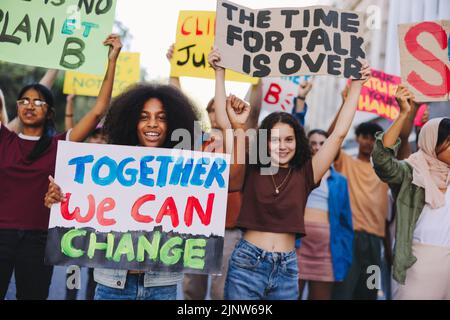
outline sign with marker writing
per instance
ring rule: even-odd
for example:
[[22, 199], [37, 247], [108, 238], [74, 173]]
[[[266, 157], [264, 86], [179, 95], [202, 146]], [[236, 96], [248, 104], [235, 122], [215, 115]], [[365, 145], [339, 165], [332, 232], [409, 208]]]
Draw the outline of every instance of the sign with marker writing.
[[[121, 52], [117, 62], [116, 70], [112, 95], [114, 97], [122, 93], [128, 87], [140, 81], [140, 53], [125, 52]], [[65, 72], [64, 86], [63, 90], [64, 94], [74, 94], [82, 96], [98, 96], [101, 86], [103, 82], [104, 76], [99, 76], [70, 71]]]
[[58, 145], [55, 179], [66, 196], [66, 202], [52, 206], [46, 251], [46, 263], [53, 265], [72, 265], [129, 270], [163, 271], [214, 274], [221, 273], [227, 199], [230, 156], [225, 154], [214, 154], [175, 149], [85, 144], [61, 141]]
[[224, 0], [218, 0], [217, 6], [216, 38], [215, 43], [222, 55], [221, 66], [238, 72], [256, 77], [267, 77], [322, 74], [341, 76], [348, 78], [360, 78], [360, 70], [366, 55], [364, 51], [364, 39], [362, 35], [362, 15], [354, 12], [340, 10], [329, 7], [277, 8], [255, 10]]
[[398, 29], [400, 50], [401, 75], [404, 82], [409, 84], [409, 87], [418, 102], [445, 101], [450, 100], [450, 20], [444, 20], [442, 21], [428, 21], [411, 24], [405, 24], [399, 25]]
[[116, 0], [31, 0], [27, 1], [9, 0], [2, 0], [0, 10], [0, 60], [22, 64], [48, 68], [79, 71], [85, 73], [101, 75], [104, 71], [103, 67], [107, 59], [108, 47], [103, 46], [103, 42], [111, 32], [115, 14]]
[[[171, 77], [183, 77], [181, 76], [215, 79], [214, 71], [208, 62], [208, 55], [214, 42], [215, 28], [215, 12], [211, 11], [180, 11], [177, 27], [177, 32], [175, 50], [171, 63]], [[226, 80], [242, 82], [249, 82], [253, 84], [257, 83], [257, 79], [246, 76], [228, 69], [226, 72]]]
[[263, 97], [259, 119], [260, 124], [265, 117], [274, 112], [284, 112], [291, 113], [294, 107], [294, 99], [297, 95], [299, 85], [304, 81], [309, 81], [311, 77], [309, 76], [295, 76], [291, 77], [263, 78], [262, 83]]

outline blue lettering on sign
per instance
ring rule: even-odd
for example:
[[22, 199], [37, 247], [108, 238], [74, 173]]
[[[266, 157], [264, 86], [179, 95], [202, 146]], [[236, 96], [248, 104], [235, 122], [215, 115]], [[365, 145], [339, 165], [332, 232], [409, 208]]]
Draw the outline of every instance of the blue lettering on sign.
[[[101, 158], [94, 164], [92, 171], [92, 178], [94, 182], [95, 183], [102, 186], [106, 186], [111, 184], [116, 180], [117, 174], [118, 169], [117, 171], [118, 166], [116, 162], [108, 156], [105, 156]], [[104, 177], [100, 177], [100, 170], [101, 170], [103, 166], [104, 166], [108, 167], [109, 173], [108, 175]]]
[[[228, 167], [227, 162], [222, 158], [217, 158], [213, 160], [207, 157], [203, 157], [198, 159], [179, 157], [175, 158], [171, 156], [144, 156], [138, 161], [133, 157], [127, 157], [118, 162], [110, 157], [104, 156], [95, 161], [93, 154], [72, 158], [68, 163], [69, 166], [75, 166], [74, 181], [80, 184], [84, 184], [86, 180], [86, 176], [91, 178], [93, 183], [102, 186], [107, 186], [112, 184], [116, 181], [125, 187], [131, 187], [138, 183], [144, 186], [152, 187], [156, 186], [160, 187], [164, 187], [168, 185], [179, 185], [184, 187], [193, 186], [201, 186], [208, 189], [216, 182], [219, 188], [225, 188], [226, 183], [223, 175]], [[93, 164], [89, 167], [90, 171], [86, 169], [88, 164]]]
[[74, 181], [80, 184], [84, 184], [85, 168], [85, 164], [94, 162], [94, 158], [93, 155], [86, 155], [88, 156], [74, 158], [69, 161], [67, 165], [76, 165], [76, 167]]

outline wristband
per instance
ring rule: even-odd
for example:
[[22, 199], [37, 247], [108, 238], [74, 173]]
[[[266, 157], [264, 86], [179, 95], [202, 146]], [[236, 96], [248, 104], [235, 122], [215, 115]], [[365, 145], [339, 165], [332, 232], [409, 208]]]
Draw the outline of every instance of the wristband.
[[75, 115], [71, 114], [66, 114], [65, 117], [72, 117]]

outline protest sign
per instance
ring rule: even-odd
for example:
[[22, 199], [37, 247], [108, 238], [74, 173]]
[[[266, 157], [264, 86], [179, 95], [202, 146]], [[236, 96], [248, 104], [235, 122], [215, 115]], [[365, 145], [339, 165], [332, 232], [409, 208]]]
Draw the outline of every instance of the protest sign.
[[227, 199], [230, 156], [223, 154], [214, 154], [175, 149], [86, 144], [60, 141], [58, 147], [55, 179], [66, 196], [67, 201], [52, 206], [46, 251], [46, 263], [54, 265], [74, 265], [129, 270], [174, 271], [217, 274], [221, 271]]
[[[140, 78], [140, 53], [125, 52], [121, 52], [118, 59], [117, 63], [112, 96], [114, 97], [122, 93], [129, 86], [139, 82]], [[74, 94], [82, 96], [98, 96], [104, 77], [105, 76], [99, 76], [70, 71], [65, 72], [64, 86], [63, 90], [64, 94]]]
[[299, 8], [276, 8], [255, 10], [224, 0], [217, 0], [217, 14], [215, 46], [219, 49], [222, 55], [221, 66], [238, 72], [256, 77], [267, 77], [301, 75], [326, 74], [351, 78], [360, 78], [361, 61], [365, 58], [364, 45], [364, 39], [362, 35], [362, 15], [353, 12], [318, 6]]
[[439, 101], [445, 101], [450, 99], [450, 20], [442, 21], [428, 21], [417, 23], [399, 25], [398, 29], [401, 61], [401, 75], [404, 82], [409, 84], [411, 90], [418, 102]]
[[[379, 70], [371, 69], [371, 76], [367, 82], [363, 85], [358, 102], [358, 111], [373, 113], [390, 121], [394, 121], [399, 116], [400, 108], [396, 99], [395, 94], [398, 86], [402, 81], [399, 76], [391, 75]], [[350, 79], [347, 84], [349, 87], [350, 83]]]
[[291, 113], [294, 107], [294, 99], [297, 95], [299, 85], [302, 81], [306, 81], [310, 79], [310, 76], [294, 76], [292, 77], [264, 78], [262, 80], [262, 87], [263, 97], [259, 119], [259, 124], [268, 115], [274, 112], [286, 112]]
[[[401, 78], [394, 75], [387, 74], [382, 71], [371, 69], [371, 78], [363, 85], [358, 103], [358, 111], [370, 112], [391, 121], [395, 120], [397, 118], [400, 109], [395, 97], [395, 94], [398, 86], [401, 82]], [[347, 84], [350, 85], [350, 80]]]
[[[215, 77], [214, 70], [209, 66], [208, 59], [208, 55], [214, 42], [215, 28], [215, 12], [211, 11], [180, 11], [177, 27], [176, 44], [174, 55], [171, 64], [171, 77], [180, 77], [184, 76], [214, 79]], [[226, 80], [244, 82], [257, 83], [257, 79], [237, 73], [228, 69], [226, 72]]]
[[93, 74], [102, 74], [104, 64], [107, 59], [108, 48], [103, 45], [103, 41], [111, 33], [115, 14], [116, 0], [58, 0], [54, 1], [42, 0], [25, 1], [9, 0], [2, 0], [0, 11], [0, 60], [22, 64], [49, 68], [71, 70]]

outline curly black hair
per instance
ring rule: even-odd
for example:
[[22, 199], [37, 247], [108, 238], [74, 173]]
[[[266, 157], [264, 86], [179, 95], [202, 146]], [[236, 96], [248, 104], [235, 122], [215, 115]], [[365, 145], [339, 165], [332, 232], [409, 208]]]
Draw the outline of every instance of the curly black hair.
[[196, 137], [194, 129], [195, 123], [198, 119], [193, 105], [187, 97], [179, 90], [173, 86], [154, 84], [138, 84], [131, 87], [112, 101], [111, 107], [106, 117], [104, 125], [104, 133], [107, 135], [109, 143], [113, 144], [134, 146], [139, 144], [137, 129], [138, 124], [143, 107], [148, 100], [154, 98], [158, 99], [163, 105], [167, 114], [168, 130], [165, 143], [161, 147], [168, 148], [172, 148], [176, 146], [179, 141], [171, 141], [171, 137], [174, 130], [179, 129], [185, 129], [189, 131], [191, 139], [191, 149], [193, 148]]
[[372, 122], [363, 122], [357, 126], [355, 130], [355, 134], [357, 137], [361, 135], [364, 136], [370, 136], [375, 139], [375, 134], [378, 132], [383, 131], [383, 129], [379, 124]]
[[[294, 130], [296, 142], [296, 149], [295, 154], [289, 165], [293, 168], [302, 168], [312, 157], [308, 139], [307, 138], [304, 129], [295, 118], [295, 117], [288, 113], [284, 112], [276, 112], [271, 114], [264, 118], [258, 130], [267, 130], [268, 134], [268, 139], [267, 144], [270, 140], [271, 130], [277, 123], [283, 123], [288, 125]], [[259, 151], [258, 153], [258, 162], [257, 167], [263, 167], [271, 165], [269, 164], [265, 165], [261, 163], [260, 158]], [[258, 139], [260, 139], [260, 135], [258, 135]], [[260, 145], [258, 140], [258, 145]]]

